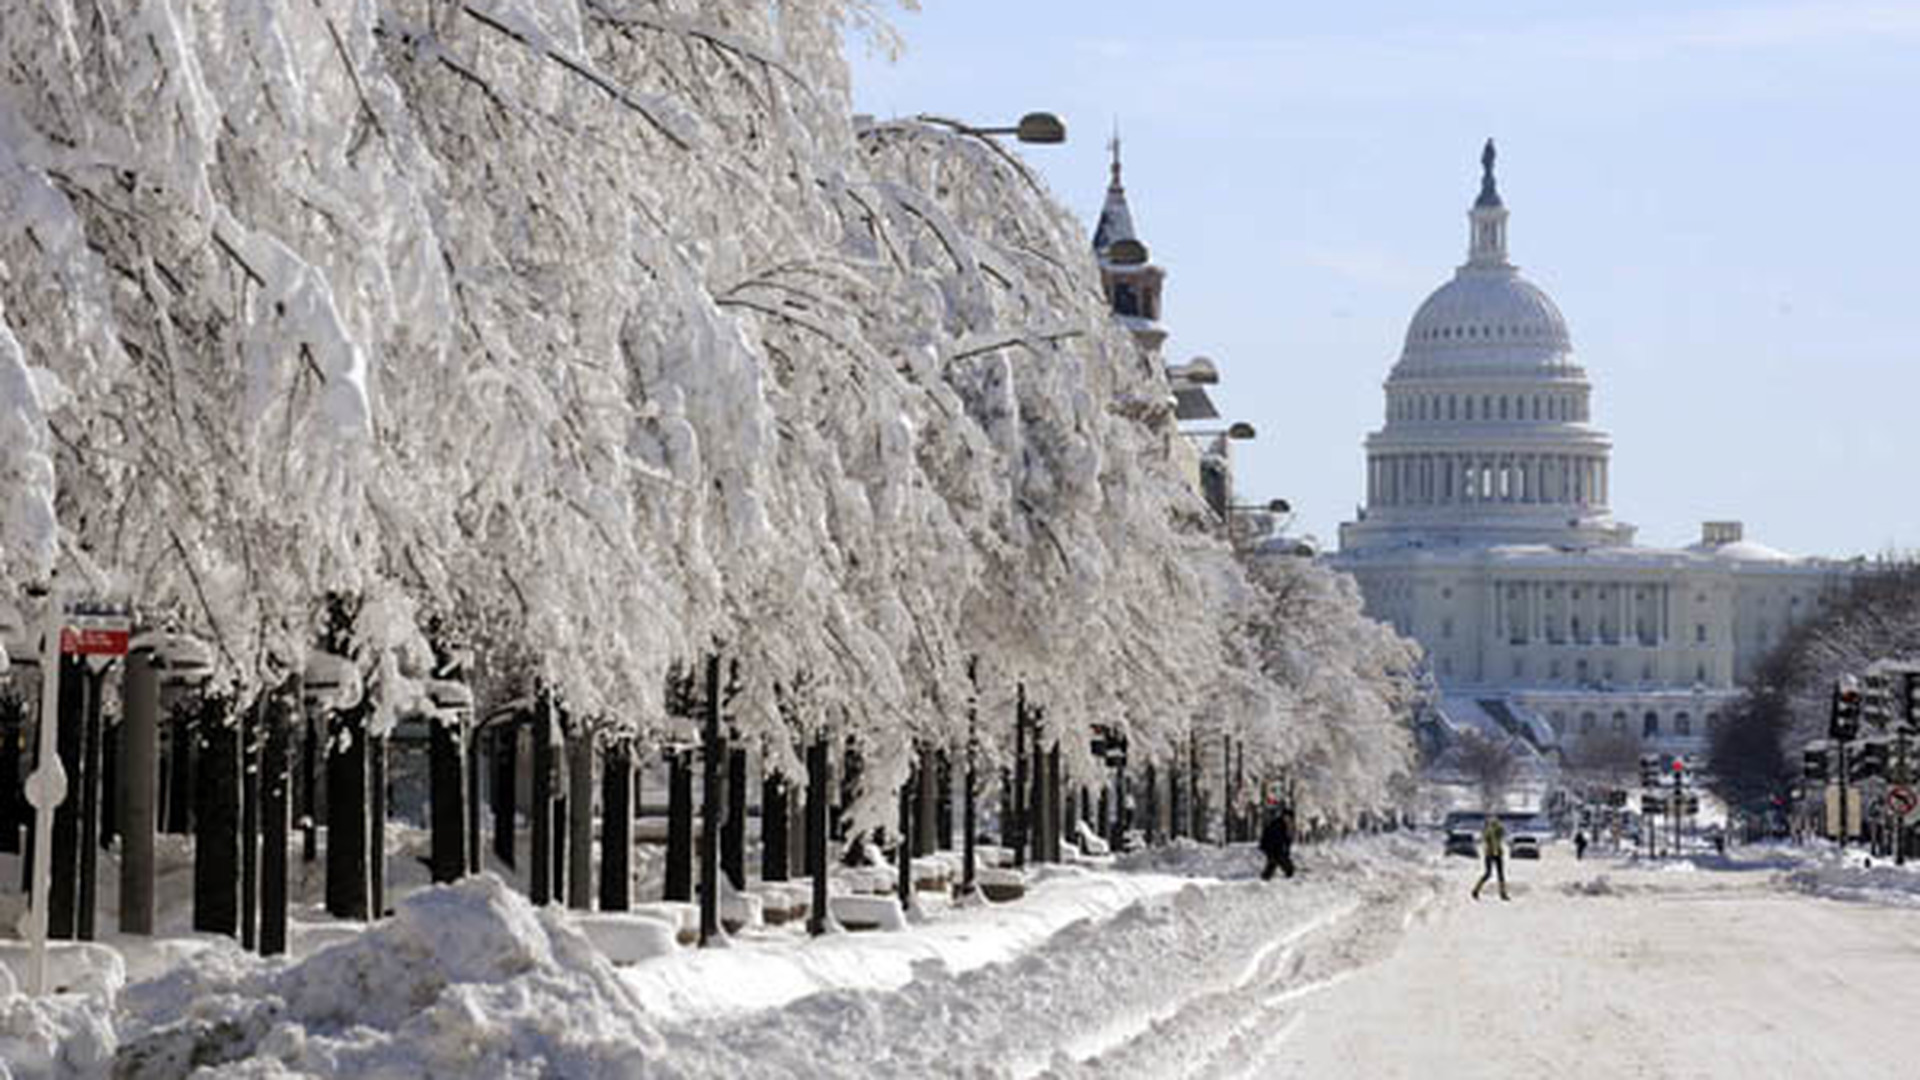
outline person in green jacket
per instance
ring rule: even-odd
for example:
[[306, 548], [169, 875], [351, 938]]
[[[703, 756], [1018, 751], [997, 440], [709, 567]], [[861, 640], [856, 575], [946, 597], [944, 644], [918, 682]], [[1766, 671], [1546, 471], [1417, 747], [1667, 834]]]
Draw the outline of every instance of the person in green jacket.
[[1509, 900], [1504, 874], [1505, 834], [1504, 827], [1497, 816], [1490, 814], [1487, 818], [1481, 834], [1484, 863], [1484, 872], [1472, 891], [1472, 898], [1478, 900], [1482, 887], [1497, 874], [1500, 899]]

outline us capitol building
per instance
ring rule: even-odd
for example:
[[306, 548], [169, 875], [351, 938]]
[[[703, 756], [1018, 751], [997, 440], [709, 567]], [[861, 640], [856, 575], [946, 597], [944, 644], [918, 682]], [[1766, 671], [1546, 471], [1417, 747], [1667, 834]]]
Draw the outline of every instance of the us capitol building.
[[1653, 751], [1700, 753], [1738, 683], [1795, 621], [1815, 611], [1855, 564], [1793, 557], [1746, 539], [1739, 522], [1708, 522], [1698, 543], [1677, 550], [1637, 546], [1632, 528], [1610, 513], [1609, 436], [1592, 423], [1592, 383], [1574, 355], [1566, 322], [1549, 295], [1520, 275], [1508, 258], [1508, 214], [1495, 185], [1493, 144], [1487, 142], [1481, 191], [1470, 212], [1469, 259], [1417, 310], [1385, 387], [1385, 425], [1366, 439], [1366, 500], [1355, 521], [1343, 524], [1333, 564], [1357, 577], [1369, 612], [1422, 644], [1442, 695], [1432, 734], [1475, 728], [1506, 736], [1550, 760], [1596, 732], [1628, 732]]

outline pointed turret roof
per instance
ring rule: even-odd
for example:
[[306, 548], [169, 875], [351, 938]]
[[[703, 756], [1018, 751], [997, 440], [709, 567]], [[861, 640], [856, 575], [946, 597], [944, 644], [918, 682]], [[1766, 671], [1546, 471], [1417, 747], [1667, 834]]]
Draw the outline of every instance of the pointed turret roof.
[[1111, 154], [1110, 181], [1102, 211], [1093, 236], [1092, 246], [1098, 252], [1103, 252], [1113, 244], [1121, 240], [1138, 240], [1121, 177], [1120, 140], [1117, 132], [1108, 144]]

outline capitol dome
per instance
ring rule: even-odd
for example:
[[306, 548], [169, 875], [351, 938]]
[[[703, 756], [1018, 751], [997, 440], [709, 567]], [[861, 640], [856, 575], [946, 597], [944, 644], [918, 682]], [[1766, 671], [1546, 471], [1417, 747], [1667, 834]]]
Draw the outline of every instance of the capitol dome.
[[1490, 146], [1482, 189], [1470, 215], [1472, 228], [1469, 257], [1452, 279], [1433, 292], [1418, 309], [1409, 326], [1395, 375], [1432, 376], [1536, 370], [1557, 375], [1572, 372], [1571, 341], [1565, 318], [1547, 293], [1520, 275], [1506, 256], [1506, 212], [1493, 181]]
[[1429, 369], [1436, 374], [1446, 370], [1527, 367], [1562, 368], [1571, 365], [1571, 342], [1565, 319], [1549, 296], [1510, 267], [1484, 268], [1468, 264], [1422, 303], [1409, 326], [1400, 362], [1404, 367]]
[[1574, 358], [1565, 318], [1545, 292], [1522, 277], [1507, 257], [1508, 212], [1494, 183], [1495, 148], [1489, 139], [1481, 158], [1483, 174], [1478, 197], [1469, 211], [1468, 260], [1418, 307], [1385, 385], [1385, 425], [1367, 438], [1368, 495], [1359, 520], [1342, 527], [1342, 549], [1524, 544], [1585, 548], [1630, 542], [1632, 529], [1612, 520], [1609, 510], [1610, 438], [1591, 422], [1591, 384]]

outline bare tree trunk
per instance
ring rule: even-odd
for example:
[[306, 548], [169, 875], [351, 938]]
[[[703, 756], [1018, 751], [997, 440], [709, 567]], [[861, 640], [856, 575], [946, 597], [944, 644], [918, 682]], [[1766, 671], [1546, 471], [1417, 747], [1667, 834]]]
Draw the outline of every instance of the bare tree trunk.
[[606, 747], [602, 779], [600, 887], [599, 908], [604, 911], [626, 911], [630, 909], [630, 868], [632, 844], [633, 802], [633, 771], [632, 742], [622, 739]]
[[896, 891], [902, 911], [911, 910], [914, 898], [913, 861], [914, 837], [914, 813], [919, 782], [916, 776], [911, 773], [898, 792], [898, 820], [896, 852]]
[[719, 856], [718, 847], [722, 808], [723, 760], [725, 749], [720, 730], [721, 658], [715, 653], [707, 658], [704, 701], [703, 750], [702, 832], [699, 838], [700, 870], [700, 921], [699, 944], [704, 947], [719, 934]]
[[506, 868], [513, 869], [517, 864], [515, 845], [517, 827], [519, 766], [518, 759], [523, 717], [516, 715], [494, 732], [494, 759], [492, 805], [495, 856]]
[[328, 912], [336, 917], [361, 920], [370, 918], [370, 873], [367, 847], [369, 836], [369, 752], [366, 722], [371, 704], [364, 701], [334, 714], [326, 750], [326, 800], [327, 830], [326, 857], [326, 904]]
[[567, 880], [567, 906], [574, 910], [592, 910], [594, 885], [592, 870], [595, 778], [594, 774], [595, 750], [594, 740], [583, 724], [575, 720], [568, 750], [569, 767], [568, 842], [570, 864]]
[[748, 780], [747, 755], [743, 748], [731, 747], [726, 754], [727, 776], [725, 787], [725, 819], [721, 834], [721, 869], [735, 890], [744, 890], [747, 881], [746, 874], [745, 843], [748, 812], [747, 785]]
[[24, 789], [24, 746], [27, 736], [25, 710], [19, 698], [9, 692], [0, 694], [0, 853], [17, 854], [22, 850], [21, 830], [27, 819]]
[[675, 750], [669, 754], [669, 829], [663, 899], [668, 901], [689, 902], [693, 900], [694, 833], [693, 822], [693, 771], [689, 751]]
[[259, 949], [262, 955], [277, 955], [286, 952], [289, 908], [289, 863], [291, 775], [288, 766], [294, 724], [302, 718], [302, 681], [297, 673], [284, 682], [268, 701], [265, 732], [260, 761], [260, 805], [262, 842]]
[[469, 719], [461, 729], [465, 750], [464, 786], [465, 816], [465, 832], [463, 846], [466, 857], [468, 874], [479, 874], [484, 870], [483, 847], [483, 746], [475, 719]]
[[444, 884], [458, 880], [468, 870], [467, 845], [467, 756], [465, 744], [468, 737], [462, 720], [434, 716], [429, 721], [429, 812], [431, 833], [430, 862], [431, 881]]
[[532, 790], [530, 812], [530, 900], [536, 905], [544, 905], [555, 898], [553, 839], [554, 835], [554, 774], [556, 769], [552, 709], [548, 694], [544, 691], [539, 694], [532, 725]]
[[783, 777], [768, 770], [763, 777], [761, 803], [762, 881], [781, 882], [789, 880], [789, 815], [787, 786]]
[[203, 699], [198, 722], [201, 764], [195, 835], [192, 926], [195, 931], [234, 936], [239, 925], [240, 793], [240, 734], [230, 717], [231, 702], [221, 696], [209, 695]]
[[805, 835], [807, 872], [811, 886], [811, 901], [808, 926], [809, 934], [815, 936], [824, 933], [829, 915], [828, 906], [828, 873], [827, 860], [831, 780], [829, 773], [828, 745], [823, 734], [815, 737], [807, 752], [808, 780]]
[[119, 931], [124, 934], [152, 935], [154, 927], [154, 851], [160, 688], [152, 653], [145, 649], [129, 654], [122, 682], [123, 714], [120, 730], [124, 746], [120, 778], [124, 796], [118, 801], [123, 818], [119, 914]]
[[75, 794], [85, 783], [84, 749], [85, 675], [79, 658], [62, 656], [60, 663], [56, 742], [56, 752], [69, 779], [69, 796], [56, 807], [50, 832], [52, 873], [49, 894], [49, 937], [53, 939], [74, 939], [79, 931], [79, 856], [81, 821], [80, 800]]
[[80, 809], [80, 825], [75, 854], [78, 860], [77, 935], [81, 940], [94, 940], [97, 909], [97, 885], [100, 826], [100, 798], [103, 751], [101, 696], [105, 673], [96, 669], [84, 658], [79, 669], [85, 692], [82, 731], [82, 770], [77, 777]]
[[162, 710], [168, 719], [167, 784], [163, 830], [170, 835], [186, 835], [191, 827], [193, 780], [193, 734], [191, 725], [192, 709], [175, 700], [169, 701], [163, 695]]
[[243, 948], [251, 950], [257, 947], [259, 852], [259, 777], [258, 742], [263, 724], [261, 717], [266, 702], [262, 698], [241, 711], [235, 722], [238, 727], [241, 769], [240, 868], [241, 872], [240, 937]]
[[385, 880], [386, 856], [384, 843], [388, 816], [389, 740], [385, 735], [368, 740], [369, 778], [368, 850], [370, 917], [377, 920], [386, 914]]
[[938, 800], [940, 772], [937, 754], [931, 749], [922, 749], [917, 769], [917, 805], [914, 816], [913, 850], [916, 856], [932, 855], [939, 847], [939, 825]]

